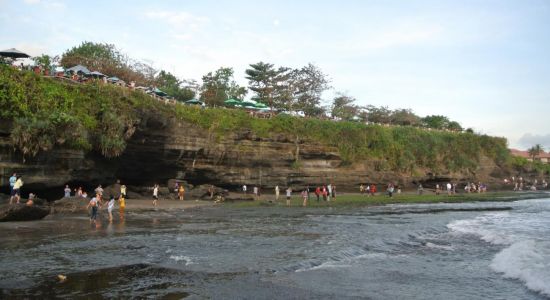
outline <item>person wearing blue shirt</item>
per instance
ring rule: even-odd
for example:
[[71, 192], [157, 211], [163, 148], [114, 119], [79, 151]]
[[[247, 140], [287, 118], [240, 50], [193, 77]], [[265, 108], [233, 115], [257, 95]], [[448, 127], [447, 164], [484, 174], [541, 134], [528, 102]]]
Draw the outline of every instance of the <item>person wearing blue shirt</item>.
[[10, 190], [11, 193], [13, 190], [14, 185], [17, 179], [16, 173], [12, 173], [14, 174], [9, 178]]

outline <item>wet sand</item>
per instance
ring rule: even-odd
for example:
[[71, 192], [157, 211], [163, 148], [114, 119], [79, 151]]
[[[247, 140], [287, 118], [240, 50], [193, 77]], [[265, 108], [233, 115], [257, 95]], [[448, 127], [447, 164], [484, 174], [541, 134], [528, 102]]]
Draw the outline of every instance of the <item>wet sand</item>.
[[[186, 209], [200, 207], [209, 207], [215, 205], [214, 201], [192, 200], [187, 200], [179, 201], [181, 200], [162, 199], [162, 198], [157, 201], [156, 209]], [[127, 199], [126, 204], [125, 211], [140, 210], [145, 210], [155, 208], [152, 203], [154, 201], [151, 199]], [[118, 203], [116, 203], [114, 208], [118, 209]]]

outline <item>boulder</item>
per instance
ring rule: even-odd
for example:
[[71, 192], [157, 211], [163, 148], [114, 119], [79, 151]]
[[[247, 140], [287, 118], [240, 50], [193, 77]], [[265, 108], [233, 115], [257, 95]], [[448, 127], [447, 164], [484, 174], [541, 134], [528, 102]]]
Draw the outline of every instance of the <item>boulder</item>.
[[69, 197], [67, 198], [63, 198], [55, 201], [52, 205], [52, 213], [60, 213], [67, 214], [71, 213], [86, 214], [87, 212], [86, 208], [91, 198], [73, 197]]
[[26, 205], [24, 200], [25, 203], [13, 204], [14, 205], [5, 204], [0, 206], [0, 222], [15, 221], [27, 221], [38, 220], [42, 219], [50, 213], [50, 207], [46, 205]]

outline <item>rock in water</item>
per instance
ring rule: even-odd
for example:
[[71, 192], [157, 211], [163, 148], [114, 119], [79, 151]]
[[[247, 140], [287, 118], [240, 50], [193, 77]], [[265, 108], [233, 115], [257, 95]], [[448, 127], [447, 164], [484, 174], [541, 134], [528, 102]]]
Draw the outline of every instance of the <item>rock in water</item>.
[[0, 222], [15, 221], [27, 221], [38, 220], [42, 219], [49, 214], [50, 210], [49, 206], [34, 205], [30, 206], [21, 203], [10, 205], [8, 204], [0, 206]]

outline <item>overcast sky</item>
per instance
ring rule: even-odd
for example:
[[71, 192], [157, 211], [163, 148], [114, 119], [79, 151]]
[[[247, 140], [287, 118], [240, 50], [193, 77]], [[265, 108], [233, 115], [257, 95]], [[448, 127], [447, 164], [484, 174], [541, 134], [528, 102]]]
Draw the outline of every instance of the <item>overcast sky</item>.
[[407, 1], [283, 1], [90, 1], [0, 0], [0, 49], [15, 47], [32, 55], [47, 54], [56, 55], [84, 41], [112, 43], [132, 58], [152, 62], [155, 67], [165, 69], [182, 78], [199, 80], [205, 74], [222, 66], [234, 68], [236, 80], [245, 86], [244, 71], [250, 63], [269, 62], [277, 66], [300, 67], [310, 62], [321, 68], [331, 79], [334, 90], [325, 95], [328, 101], [336, 90], [357, 98], [360, 105], [387, 106], [392, 109], [409, 107], [420, 116], [435, 114], [444, 115], [478, 132], [508, 138], [510, 146], [524, 149], [538, 143], [550, 150], [550, 1], [543, 0]]

